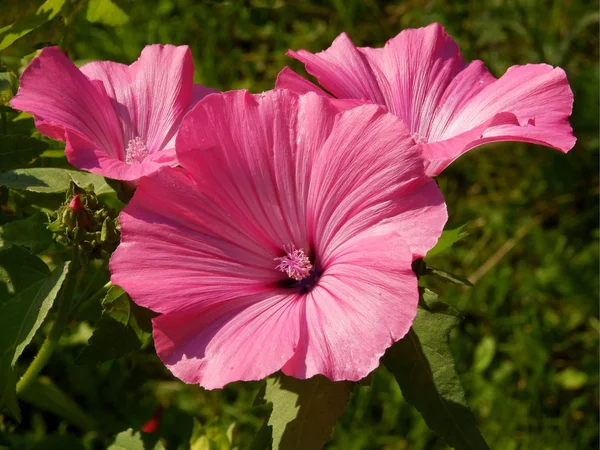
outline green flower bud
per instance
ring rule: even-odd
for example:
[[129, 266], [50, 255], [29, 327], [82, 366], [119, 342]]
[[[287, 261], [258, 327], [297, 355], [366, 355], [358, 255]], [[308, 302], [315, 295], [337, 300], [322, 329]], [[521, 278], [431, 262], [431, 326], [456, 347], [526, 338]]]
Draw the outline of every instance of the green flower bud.
[[77, 248], [82, 259], [108, 259], [119, 243], [120, 237], [120, 230], [116, 212], [101, 205], [95, 193], [91, 190], [86, 190], [72, 183], [67, 193], [66, 200], [56, 213], [56, 219], [48, 225], [48, 229], [53, 232], [56, 240], [68, 246]]

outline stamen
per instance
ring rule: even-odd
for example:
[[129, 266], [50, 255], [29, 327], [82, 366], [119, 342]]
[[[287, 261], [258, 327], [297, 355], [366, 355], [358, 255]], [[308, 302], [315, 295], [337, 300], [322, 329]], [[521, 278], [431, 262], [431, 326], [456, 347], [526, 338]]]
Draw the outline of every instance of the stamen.
[[411, 138], [418, 144], [424, 144], [427, 142], [426, 138], [419, 133], [417, 132], [413, 132]]
[[138, 164], [142, 163], [145, 158], [148, 154], [148, 150], [144, 142], [141, 137], [137, 136], [134, 139], [130, 140], [127, 147], [125, 151], [125, 159], [126, 163], [131, 164]]
[[291, 278], [298, 281], [308, 277], [313, 267], [308, 257], [302, 249], [296, 249], [293, 243], [283, 247], [287, 254], [288, 255], [282, 257], [274, 258], [274, 261], [279, 263], [275, 268], [285, 273]]

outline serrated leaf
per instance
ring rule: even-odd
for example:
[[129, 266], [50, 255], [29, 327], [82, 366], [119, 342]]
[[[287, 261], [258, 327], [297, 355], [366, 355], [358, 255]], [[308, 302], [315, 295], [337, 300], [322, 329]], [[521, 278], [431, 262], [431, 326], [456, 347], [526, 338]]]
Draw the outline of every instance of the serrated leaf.
[[14, 390], [16, 386], [13, 371], [16, 363], [25, 348], [31, 341], [35, 333], [41, 325], [53, 303], [60, 289], [68, 271], [69, 263], [64, 263], [51, 272], [41, 260], [20, 247], [12, 247], [0, 250], [0, 293], [2, 297], [0, 304], [0, 391], [2, 395], [0, 404], [8, 405], [13, 413], [18, 417], [18, 409], [15, 414]]
[[117, 193], [107, 182], [102, 176], [86, 172], [56, 168], [31, 168], [29, 169], [16, 169], [0, 174], [0, 185], [19, 190], [25, 190], [40, 193], [48, 193], [53, 194], [66, 192], [70, 185], [71, 181], [83, 188], [92, 186], [95, 194], [111, 207], [119, 208], [123, 205], [117, 198]]
[[72, 180], [81, 188], [91, 185], [94, 187], [94, 191], [98, 194], [114, 191], [101, 176], [85, 172], [80, 172], [72, 170], [56, 168], [32, 168], [28, 169], [16, 169], [0, 174], [0, 184], [7, 187], [19, 190], [24, 190], [41, 193], [59, 193], [66, 192]]
[[0, 227], [0, 248], [10, 247], [16, 245], [25, 247], [34, 253], [39, 253], [53, 245], [54, 241], [52, 237], [52, 233], [47, 229], [47, 216], [39, 212], [27, 218], [7, 223]]
[[439, 300], [439, 298], [437, 294], [427, 288], [419, 287], [419, 308], [427, 311], [431, 313], [435, 313], [448, 315], [460, 319], [460, 315], [458, 311], [450, 305]]
[[140, 349], [141, 343], [132, 328], [122, 324], [106, 314], [102, 314], [95, 326], [95, 330], [77, 360], [78, 364], [93, 364], [107, 361], [123, 357], [136, 350]]
[[158, 315], [150, 310], [140, 306], [130, 301], [130, 316], [129, 325], [136, 334], [138, 338], [143, 345], [149, 340], [152, 334], [152, 319]]
[[121, 324], [126, 325], [129, 323], [130, 313], [130, 299], [124, 290], [118, 286], [111, 286], [102, 302], [102, 306], [105, 314], [106, 314]]
[[118, 434], [117, 435], [113, 443], [109, 446], [107, 450], [165, 450], [165, 449], [161, 442], [151, 443], [151, 441], [155, 440], [152, 436], [144, 435], [140, 432], [134, 432], [131, 428]]
[[0, 171], [4, 172], [11, 169], [22, 167], [33, 159], [40, 156], [49, 146], [44, 142], [34, 138], [18, 135], [0, 135]]
[[13, 23], [0, 29], [0, 50], [3, 50], [11, 45], [18, 39], [24, 36], [45, 23], [55, 18], [60, 12], [67, 0], [46, 0], [38, 9], [34, 15], [28, 17], [23, 20]]
[[396, 378], [406, 400], [420, 412], [428, 426], [442, 437], [450, 447], [460, 450], [470, 450], [489, 449], [477, 427], [475, 419], [466, 402], [463, 389], [454, 365], [454, 361], [448, 343], [450, 330], [460, 322], [450, 307], [434, 298], [435, 294], [429, 292], [426, 300], [421, 301], [425, 308], [420, 308], [409, 333], [401, 340], [395, 343], [384, 355], [383, 362]]
[[454, 284], [467, 286], [472, 287], [474, 286], [469, 280], [465, 278], [455, 274], [448, 272], [444, 270], [430, 267], [426, 269], [425, 275], [430, 275], [445, 282], [449, 282]]
[[116, 4], [110, 0], [89, 0], [86, 16], [86, 18], [89, 22], [96, 23], [101, 23], [108, 26], [120, 26], [126, 24], [129, 20], [129, 16]]
[[67, 420], [72, 424], [84, 430], [93, 430], [96, 426], [94, 420], [72, 399], [60, 389], [47, 377], [40, 377], [35, 380], [24, 390], [19, 394], [21, 399], [41, 409], [52, 413]]
[[445, 230], [442, 234], [435, 246], [427, 253], [426, 258], [430, 258], [443, 252], [447, 250], [464, 237], [468, 235], [468, 233], [464, 231], [466, 224], [460, 227], [450, 230]]
[[273, 404], [273, 409], [268, 422], [272, 428], [273, 450], [319, 450], [329, 440], [337, 419], [341, 416], [345, 409], [349, 396], [354, 384], [350, 382], [333, 382], [323, 376], [319, 375], [306, 380], [302, 380], [278, 374], [266, 380], [265, 400]]
[[118, 286], [112, 286], [107, 293], [102, 303], [104, 309], [100, 318], [96, 324], [95, 329], [86, 346], [78, 357], [78, 363], [85, 364], [102, 362], [123, 357], [134, 351], [139, 350], [151, 336], [151, 320], [156, 314], [134, 304], [124, 290]]

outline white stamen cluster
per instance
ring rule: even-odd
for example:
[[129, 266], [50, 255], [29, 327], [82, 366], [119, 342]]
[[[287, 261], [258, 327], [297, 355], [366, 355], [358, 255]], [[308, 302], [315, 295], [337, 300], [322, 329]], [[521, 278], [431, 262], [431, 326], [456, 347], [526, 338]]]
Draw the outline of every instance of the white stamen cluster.
[[138, 164], [142, 163], [145, 158], [148, 154], [148, 150], [143, 140], [138, 135], [134, 139], [130, 140], [126, 149], [125, 150], [125, 162], [129, 164]]
[[273, 259], [279, 263], [275, 268], [287, 274], [292, 279], [299, 281], [309, 276], [312, 266], [308, 257], [302, 249], [296, 249], [292, 243], [283, 247], [286, 252], [286, 256], [275, 258]]

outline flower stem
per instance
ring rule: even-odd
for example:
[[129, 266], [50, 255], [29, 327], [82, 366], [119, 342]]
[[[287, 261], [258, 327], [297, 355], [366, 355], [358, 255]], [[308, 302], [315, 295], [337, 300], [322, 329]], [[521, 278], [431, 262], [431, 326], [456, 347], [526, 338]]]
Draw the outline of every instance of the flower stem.
[[108, 281], [107, 283], [98, 290], [90, 297], [84, 301], [80, 307], [81, 308], [83, 308], [89, 304], [103, 297], [109, 289], [113, 286], [112, 282]]
[[34, 359], [22, 377], [18, 382], [16, 388], [17, 395], [18, 394], [22, 393], [37, 377], [49, 359], [58, 341], [60, 334], [56, 337], [51, 337], [52, 331], [46, 339], [44, 343], [40, 348]]
[[0, 121], [2, 125], [2, 134], [5, 135], [7, 134], [7, 129], [8, 129], [6, 112], [0, 112]]

